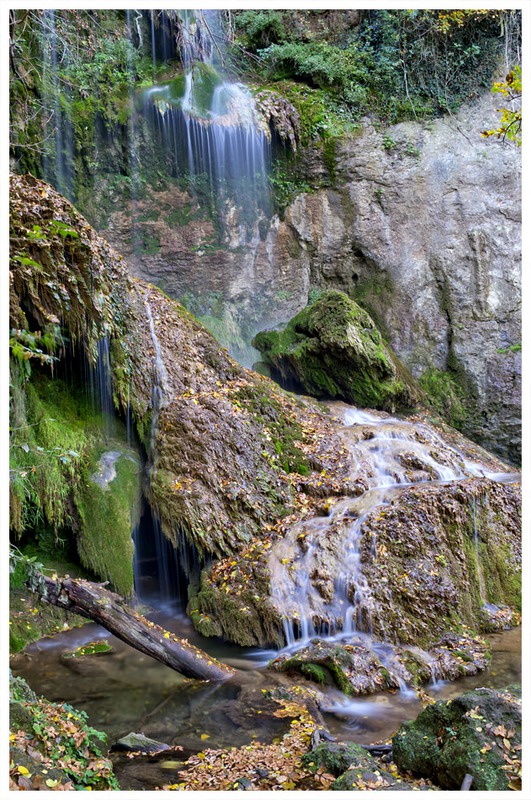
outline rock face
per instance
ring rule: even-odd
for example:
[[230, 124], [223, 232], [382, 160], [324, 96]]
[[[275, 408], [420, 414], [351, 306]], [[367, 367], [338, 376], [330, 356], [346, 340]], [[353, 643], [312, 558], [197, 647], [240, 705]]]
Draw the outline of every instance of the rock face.
[[290, 320], [285, 329], [260, 332], [253, 340], [253, 345], [259, 349], [266, 364], [272, 368], [272, 375], [291, 388], [295, 387], [313, 396], [344, 400], [359, 406], [394, 410], [401, 406], [412, 407], [422, 394], [386, 345], [369, 315], [341, 291], [328, 291]]
[[404, 123], [380, 133], [367, 124], [357, 138], [339, 143], [336, 149], [336, 186], [297, 198], [287, 211], [285, 225], [295, 237], [290, 252], [300, 251], [287, 265], [294, 275], [309, 270], [311, 286], [341, 288], [370, 310], [379, 326], [387, 331], [392, 348], [418, 378], [428, 369], [449, 370], [471, 398], [463, 431], [489, 449], [518, 463], [520, 451], [521, 322], [520, 161], [516, 148], [481, 139], [480, 132], [492, 117], [493, 100], [489, 97], [472, 107], [461, 110], [456, 116], [426, 124]]
[[146, 191], [140, 200], [126, 200], [116, 195], [101, 230], [124, 253], [134, 274], [161, 286], [170, 295], [182, 300], [247, 364], [254, 359], [245, 344], [257, 331], [286, 321], [306, 305], [310, 287], [341, 289], [368, 309], [396, 353], [417, 379], [431, 371], [448, 371], [470, 399], [461, 417], [464, 433], [504, 458], [519, 463], [521, 403], [520, 157], [517, 148], [481, 138], [481, 131], [496, 124], [498, 101], [490, 96], [454, 115], [425, 123], [402, 123], [381, 132], [366, 121], [356, 136], [336, 143], [332, 170], [317, 147], [300, 156], [299, 168], [308, 185], [327, 187], [298, 197], [287, 209], [284, 220], [264, 218], [250, 229], [241, 224], [236, 209], [226, 210], [223, 235], [215, 231], [204, 210], [179, 188], [171, 185]]
[[393, 754], [395, 762], [400, 769], [411, 771], [415, 775], [430, 778], [443, 789], [459, 789], [467, 772], [473, 777], [472, 789], [480, 791], [500, 791], [521, 788], [521, 702], [510, 693], [501, 693], [491, 689], [481, 688], [466, 693], [448, 702], [439, 701], [425, 709], [416, 720], [403, 724], [393, 739]]

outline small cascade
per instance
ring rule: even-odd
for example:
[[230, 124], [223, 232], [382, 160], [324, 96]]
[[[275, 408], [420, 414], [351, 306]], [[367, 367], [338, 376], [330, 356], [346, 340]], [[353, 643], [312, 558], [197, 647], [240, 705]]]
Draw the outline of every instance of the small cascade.
[[164, 401], [164, 394], [167, 377], [166, 369], [162, 358], [160, 344], [156, 333], [154, 321], [150, 305], [147, 299], [145, 305], [149, 323], [151, 336], [154, 347], [155, 356], [153, 364], [152, 410], [153, 409], [151, 424], [150, 451], [152, 455], [157, 431], [159, 414]]
[[[478, 473], [479, 465], [466, 462], [460, 452], [450, 446], [434, 431], [426, 426], [388, 417], [377, 416], [357, 409], [348, 409], [344, 414], [343, 438], [352, 455], [352, 479], [362, 472], [370, 486], [360, 497], [338, 500], [328, 516], [306, 520], [293, 527], [286, 537], [274, 546], [270, 560], [272, 593], [272, 600], [282, 617], [287, 650], [297, 649], [316, 636], [338, 641], [361, 633], [372, 634], [374, 620], [378, 619], [378, 629], [385, 631], [385, 620], [379, 614], [363, 567], [376, 552], [377, 541], [363, 541], [363, 524], [368, 514], [389, 504], [405, 487], [420, 483], [452, 481]], [[477, 548], [477, 535], [474, 506], [474, 526]], [[327, 536], [332, 529], [335, 536]]]
[[217, 11], [179, 11], [180, 55], [186, 71], [164, 84], [155, 85], [146, 91], [144, 97], [144, 116], [148, 120], [157, 144], [157, 150], [164, 157], [168, 176], [184, 181], [189, 192], [202, 206], [206, 206], [222, 226], [232, 207], [237, 209], [238, 220], [251, 229], [258, 218], [269, 210], [269, 193], [267, 177], [271, 157], [268, 133], [261, 126], [250, 91], [243, 84], [226, 81], [220, 73], [222, 66], [220, 43], [222, 39]]

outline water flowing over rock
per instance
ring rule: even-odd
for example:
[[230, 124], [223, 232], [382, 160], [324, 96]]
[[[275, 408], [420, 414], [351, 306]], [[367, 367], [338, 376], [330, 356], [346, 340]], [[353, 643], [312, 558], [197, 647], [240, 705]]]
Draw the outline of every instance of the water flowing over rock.
[[391, 642], [429, 646], [459, 620], [478, 629], [484, 614], [474, 542], [474, 514], [481, 539], [481, 562], [489, 602], [518, 609], [519, 603], [519, 577], [521, 557], [518, 474], [510, 473], [505, 466], [460, 437], [457, 444], [434, 429], [421, 417], [416, 423], [329, 404], [341, 425], [340, 434], [350, 455], [347, 497], [322, 501], [329, 513], [287, 523], [266, 554], [249, 547], [240, 554], [232, 571], [222, 563], [203, 576], [198, 605], [209, 621], [198, 619], [198, 629], [220, 633], [243, 644], [287, 644], [292, 651], [317, 637], [347, 637], [359, 630]]

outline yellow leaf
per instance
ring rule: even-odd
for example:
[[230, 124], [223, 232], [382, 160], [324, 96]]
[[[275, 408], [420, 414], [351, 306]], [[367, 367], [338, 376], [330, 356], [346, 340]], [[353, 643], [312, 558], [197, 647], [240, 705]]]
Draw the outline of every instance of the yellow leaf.
[[210, 735], [205, 733], [204, 733], [200, 735], [201, 740], [205, 740], [210, 738]]
[[505, 748], [509, 750], [511, 749], [511, 745], [510, 741], [506, 738], [503, 738], [503, 743]]
[[164, 638], [170, 639], [168, 638], [170, 638], [170, 634], [169, 632], [165, 632], [164, 634]]
[[58, 781], [50, 778], [46, 780], [46, 784], [49, 788], [53, 788], [58, 785]]
[[17, 768], [18, 772], [22, 775], [29, 775], [30, 773], [28, 769], [26, 767], [22, 766], [18, 766]]

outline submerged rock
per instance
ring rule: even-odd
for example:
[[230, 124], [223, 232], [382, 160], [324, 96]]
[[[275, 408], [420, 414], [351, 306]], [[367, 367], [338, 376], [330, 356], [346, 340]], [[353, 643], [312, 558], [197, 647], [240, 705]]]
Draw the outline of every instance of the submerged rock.
[[393, 756], [398, 768], [411, 772], [415, 775], [431, 779], [443, 789], [459, 789], [467, 772], [473, 777], [472, 790], [501, 791], [521, 788], [521, 702], [512, 695], [485, 688], [481, 688], [466, 693], [450, 701], [439, 701], [423, 710], [416, 720], [403, 724], [393, 739]]
[[283, 330], [262, 331], [253, 339], [253, 345], [261, 351], [263, 360], [273, 368], [273, 374], [283, 384], [301, 388], [305, 393], [322, 398], [342, 399], [348, 402], [365, 407], [391, 409], [414, 406], [422, 398], [422, 392], [383, 340], [371, 317], [345, 294], [338, 291], [328, 291], [292, 318]]

